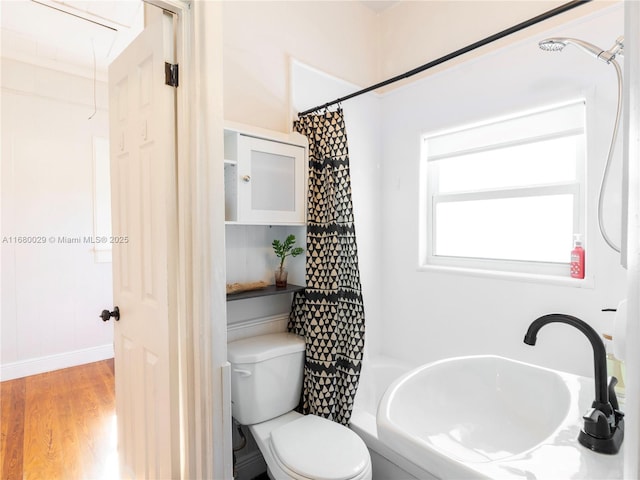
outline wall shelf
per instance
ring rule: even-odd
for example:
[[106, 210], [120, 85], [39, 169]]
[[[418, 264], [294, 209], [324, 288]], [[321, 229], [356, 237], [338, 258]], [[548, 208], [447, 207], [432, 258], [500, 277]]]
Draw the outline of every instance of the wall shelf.
[[305, 287], [297, 285], [292, 284], [288, 284], [286, 288], [282, 288], [276, 289], [275, 285], [270, 285], [267, 287], [262, 289], [243, 292], [236, 293], [232, 294], [227, 294], [227, 301], [232, 301], [266, 296], [277, 295], [288, 293], [292, 293], [304, 290]]

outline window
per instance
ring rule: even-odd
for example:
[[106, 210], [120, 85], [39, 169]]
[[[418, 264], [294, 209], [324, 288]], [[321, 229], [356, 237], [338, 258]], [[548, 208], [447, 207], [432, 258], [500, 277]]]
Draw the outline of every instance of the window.
[[433, 135], [426, 135], [422, 137], [421, 192], [421, 266], [436, 265], [487, 270], [563, 276], [569, 277], [569, 265], [574, 233], [584, 234], [585, 124], [585, 101], [581, 101]]
[[94, 181], [94, 228], [93, 232], [94, 246], [94, 258], [96, 263], [110, 263], [112, 260], [112, 246], [111, 242], [103, 241], [98, 242], [97, 239], [109, 239], [111, 236], [111, 206], [110, 173], [109, 140], [105, 138], [97, 137], [93, 137]]

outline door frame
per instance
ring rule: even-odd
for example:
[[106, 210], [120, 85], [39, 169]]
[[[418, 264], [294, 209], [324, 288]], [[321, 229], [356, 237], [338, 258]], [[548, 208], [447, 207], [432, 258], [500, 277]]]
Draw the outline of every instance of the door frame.
[[222, 38], [222, 2], [167, 0], [142, 0], [147, 4], [157, 7], [174, 14], [176, 58], [179, 66], [179, 84], [176, 94], [176, 133], [177, 143], [176, 160], [178, 219], [178, 328], [177, 347], [179, 351], [181, 478], [232, 478], [230, 366], [227, 360], [227, 350], [225, 269], [223, 137]]
[[625, 418], [626, 428], [624, 446], [624, 478], [638, 478], [640, 471], [640, 459], [637, 454], [640, 447], [640, 352], [638, 348], [640, 344], [640, 51], [637, 47], [640, 43], [640, 3], [635, 1], [625, 1], [624, 10], [625, 23], [624, 90], [624, 112], [625, 118], [623, 123], [624, 145], [624, 159], [628, 173], [627, 252], [628, 269], [627, 278], [627, 294], [628, 304], [627, 308], [626, 353], [626, 401], [624, 410], [627, 414]]

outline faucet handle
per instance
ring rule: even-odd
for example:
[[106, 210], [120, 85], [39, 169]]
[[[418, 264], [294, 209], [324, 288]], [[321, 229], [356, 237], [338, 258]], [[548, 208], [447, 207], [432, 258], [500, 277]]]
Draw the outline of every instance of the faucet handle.
[[587, 411], [583, 417], [584, 423], [583, 431], [593, 437], [602, 439], [611, 437], [611, 430], [607, 416], [600, 410], [596, 408], [592, 408]]
[[619, 411], [619, 405], [616, 393], [615, 392], [615, 387], [618, 382], [617, 378], [614, 376], [610, 376], [608, 379], [608, 392], [609, 402], [614, 410], [615, 411]]

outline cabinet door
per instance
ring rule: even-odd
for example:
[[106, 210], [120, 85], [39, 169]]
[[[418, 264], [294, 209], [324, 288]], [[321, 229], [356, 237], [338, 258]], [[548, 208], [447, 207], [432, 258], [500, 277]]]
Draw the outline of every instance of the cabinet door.
[[266, 224], [305, 224], [305, 151], [303, 147], [247, 136], [240, 134], [238, 148], [238, 221], [243, 223]]

